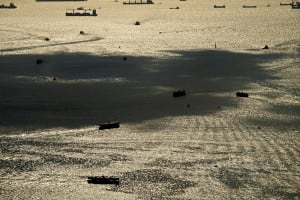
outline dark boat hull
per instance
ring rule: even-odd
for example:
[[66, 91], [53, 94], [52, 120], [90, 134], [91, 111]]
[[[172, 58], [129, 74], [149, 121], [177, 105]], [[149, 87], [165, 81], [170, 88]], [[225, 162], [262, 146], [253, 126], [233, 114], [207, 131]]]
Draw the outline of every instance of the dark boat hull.
[[66, 16], [97, 16], [97, 14], [93, 15], [94, 14], [83, 13], [85, 14], [79, 13], [73, 13], [75, 14], [71, 13], [66, 13]]
[[178, 90], [173, 92], [173, 96], [174, 98], [184, 96], [186, 95], [186, 91], [184, 90]]
[[221, 5], [217, 6], [219, 5], [214, 5], [214, 8], [225, 8], [225, 5]]
[[246, 8], [256, 8], [258, 6], [253, 6], [249, 5], [251, 6], [244, 5], [241, 7]]
[[99, 130], [109, 129], [118, 128], [120, 127], [120, 122], [111, 122], [107, 123], [99, 124]]
[[87, 183], [88, 182], [90, 184], [112, 184], [119, 185], [120, 183], [120, 182], [119, 178], [115, 177], [111, 177], [99, 176], [95, 176], [93, 177], [88, 177]]
[[152, 1], [147, 0], [146, 2], [144, 1], [145, 2], [141, 1], [137, 1], [135, 0], [134, 2], [130, 2], [130, 0], [127, 2], [123, 2], [124, 5], [134, 5], [149, 4], [154, 4], [154, 2]]
[[151, 4], [155, 4], [153, 3], [133, 3], [123, 2], [124, 5], [138, 5]]
[[237, 92], [236, 95], [238, 97], [247, 97], [245, 98], [249, 97], [248, 93], [242, 92]]
[[291, 8], [294, 9], [300, 9], [300, 5], [291, 5]]
[[86, 0], [35, 0], [38, 2], [66, 2], [79, 1], [88, 1]]
[[17, 8], [17, 6], [11, 3], [10, 5], [3, 5], [5, 4], [0, 5], [0, 9], [13, 9]]

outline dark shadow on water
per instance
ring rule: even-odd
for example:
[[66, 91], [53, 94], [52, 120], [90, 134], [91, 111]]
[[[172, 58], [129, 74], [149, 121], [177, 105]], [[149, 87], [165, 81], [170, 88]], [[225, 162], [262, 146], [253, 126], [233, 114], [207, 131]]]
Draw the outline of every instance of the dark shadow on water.
[[[64, 53], [52, 55], [9, 55], [0, 57], [0, 127], [28, 128], [75, 127], [90, 125], [95, 125], [100, 122], [117, 119], [123, 122], [134, 122], [170, 116], [191, 115], [200, 115], [217, 112], [219, 106], [234, 106], [235, 91], [249, 89], [249, 84], [258, 80], [263, 81], [273, 77], [261, 68], [259, 64], [284, 56], [279, 54], [264, 54], [260, 55], [222, 51], [202, 50], [204, 51], [183, 51], [171, 52], [178, 56], [163, 58], [128, 56], [125, 61], [122, 56], [98, 56], [81, 53]], [[187, 89], [187, 97], [172, 99], [172, 91], [177, 88]], [[44, 63], [36, 65], [36, 59], [43, 59]], [[232, 96], [220, 95], [225, 93], [232, 93]], [[186, 108], [189, 103], [191, 108]]]

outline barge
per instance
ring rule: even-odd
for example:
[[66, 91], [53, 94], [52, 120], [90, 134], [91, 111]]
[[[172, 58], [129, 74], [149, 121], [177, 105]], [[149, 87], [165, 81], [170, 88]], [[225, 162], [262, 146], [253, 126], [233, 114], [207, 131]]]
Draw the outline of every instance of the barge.
[[65, 15], [68, 16], [97, 16], [97, 14], [96, 9], [90, 10], [92, 9], [79, 9], [81, 10], [75, 9], [67, 9]]
[[136, 0], [133, 2], [129, 0], [128, 2], [123, 2], [124, 5], [133, 5], [148, 4], [153, 4], [155, 3], [151, 0], [149, 0], [143, 1], [144, 0], [136, 1]]

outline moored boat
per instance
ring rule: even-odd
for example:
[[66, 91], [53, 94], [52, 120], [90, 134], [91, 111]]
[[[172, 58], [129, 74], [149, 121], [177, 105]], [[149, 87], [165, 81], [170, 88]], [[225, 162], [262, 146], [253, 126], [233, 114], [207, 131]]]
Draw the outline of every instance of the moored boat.
[[292, 9], [300, 9], [300, 2], [294, 2], [296, 3], [292, 3], [291, 6]]
[[129, 5], [144, 4], [153, 4], [155, 3], [151, 0], [149, 0], [143, 1], [144, 0], [136, 1], [136, 0], [133, 2], [129, 0], [128, 2], [123, 2], [124, 5]]
[[291, 5], [291, 8], [294, 9], [300, 9], [300, 5]]
[[236, 96], [239, 97], [247, 97], [245, 98], [249, 97], [249, 94], [244, 92], [236, 92]]
[[13, 3], [11, 3], [8, 5], [1, 4], [0, 7], [2, 9], [13, 9], [18, 7]]
[[258, 6], [252, 5], [244, 5], [241, 7], [246, 8], [256, 8]]
[[51, 1], [56, 2], [64, 2], [77, 1], [88, 1], [86, 0], [35, 0], [38, 2], [53, 2]]
[[177, 97], [185, 96], [186, 95], [186, 91], [184, 90], [177, 90], [173, 92], [173, 96], [174, 98]]
[[96, 9], [90, 10], [92, 9], [80, 9], [78, 10], [77, 8], [77, 12], [75, 9], [67, 9], [65, 15], [68, 16], [97, 16], [97, 14]]

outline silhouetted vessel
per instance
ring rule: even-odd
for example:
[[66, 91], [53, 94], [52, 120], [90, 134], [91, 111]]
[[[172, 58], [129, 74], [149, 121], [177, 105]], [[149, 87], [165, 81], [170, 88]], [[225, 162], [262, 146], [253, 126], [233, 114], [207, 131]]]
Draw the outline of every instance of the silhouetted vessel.
[[225, 8], [225, 5], [214, 5], [214, 8]]
[[246, 8], [256, 8], [258, 6], [252, 5], [244, 5], [241, 7]]
[[89, 176], [87, 182], [90, 184], [112, 184], [119, 185], [120, 181], [118, 177], [114, 177], [100, 176]]
[[1, 4], [0, 7], [2, 9], [13, 9], [18, 7], [13, 3], [11, 3], [8, 5]]
[[300, 5], [291, 5], [291, 8], [294, 9], [300, 9]]
[[149, 0], [143, 1], [144, 0], [137, 1], [135, 0], [134, 2], [129, 0], [127, 1], [129, 2], [123, 2], [124, 5], [129, 5], [144, 4], [153, 4], [155, 3], [151, 0]]
[[249, 97], [248, 93], [242, 92], [237, 92], [236, 95], [238, 97]]
[[78, 1], [88, 1], [86, 0], [35, 0], [38, 2], [65, 2]]
[[83, 9], [77, 10], [79, 9], [75, 10], [77, 9], [67, 9], [65, 15], [68, 16], [97, 16], [97, 14], [96, 9], [90, 10], [92, 9]]
[[173, 92], [173, 96], [174, 98], [177, 97], [185, 96], [186, 95], [186, 91], [184, 90], [177, 90]]
[[294, 2], [296, 3], [292, 3], [291, 6], [292, 9], [300, 9], [300, 2]]
[[118, 121], [111, 122], [109, 121], [110, 122], [106, 123], [99, 124], [99, 130], [109, 129], [118, 128], [120, 127], [120, 122]]

